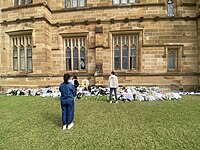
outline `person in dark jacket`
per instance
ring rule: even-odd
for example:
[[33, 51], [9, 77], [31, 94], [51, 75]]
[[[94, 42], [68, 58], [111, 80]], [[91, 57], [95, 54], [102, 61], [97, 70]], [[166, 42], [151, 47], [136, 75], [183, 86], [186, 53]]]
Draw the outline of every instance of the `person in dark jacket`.
[[78, 79], [77, 76], [75, 76], [72, 78], [72, 82], [70, 82], [74, 85], [76, 93], [77, 93], [77, 89], [79, 85]]
[[66, 130], [66, 128], [71, 129], [71, 127], [73, 127], [74, 123], [73, 125], [74, 115], [74, 101], [75, 93], [75, 89], [74, 85], [70, 82], [69, 83], [70, 75], [67, 73], [63, 76], [64, 82], [60, 84], [59, 89], [60, 93], [61, 91], [61, 95], [60, 99], [62, 112], [62, 118], [63, 130]]

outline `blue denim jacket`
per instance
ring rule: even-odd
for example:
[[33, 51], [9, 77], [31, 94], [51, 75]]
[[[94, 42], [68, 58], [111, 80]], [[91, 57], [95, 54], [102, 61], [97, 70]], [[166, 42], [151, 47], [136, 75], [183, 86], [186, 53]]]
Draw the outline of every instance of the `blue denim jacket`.
[[69, 82], [67, 83], [64, 82], [60, 84], [59, 90], [61, 93], [61, 95], [60, 100], [63, 101], [74, 100], [75, 92], [75, 88], [73, 84]]

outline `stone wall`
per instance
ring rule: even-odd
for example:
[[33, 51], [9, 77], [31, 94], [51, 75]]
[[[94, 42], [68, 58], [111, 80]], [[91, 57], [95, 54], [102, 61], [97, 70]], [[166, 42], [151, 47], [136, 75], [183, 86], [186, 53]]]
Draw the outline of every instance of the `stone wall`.
[[[113, 68], [113, 59], [112, 38], [113, 34], [120, 33], [137, 33], [139, 37], [138, 42], [138, 47], [139, 51], [138, 56], [138, 70], [126, 70], [118, 71], [119, 83], [123, 85], [148, 86], [154, 85], [164, 87], [170, 89], [174, 89], [197, 90], [199, 86], [199, 72], [200, 66], [199, 47], [200, 36], [199, 5], [200, 1], [186, 0], [178, 0], [174, 3], [177, 9], [174, 17], [167, 17], [167, 6], [165, 0], [140, 0], [135, 5], [113, 6], [113, 1], [101, 0], [88, 0], [86, 8], [68, 9], [64, 9], [64, 0], [55, 1], [49, 0], [44, 1], [40, 0], [33, 1], [32, 5], [13, 7], [12, 0], [0, 2], [1, 11], [0, 18], [0, 90], [4, 90], [10, 87], [38, 87], [50, 85], [57, 87], [62, 80], [63, 73], [67, 72], [65, 68], [65, 61], [64, 38], [71, 34], [77, 35], [82, 34], [86, 35], [87, 41], [87, 51], [86, 56], [87, 67], [85, 71], [74, 71], [69, 73], [78, 76], [79, 82], [86, 77], [90, 80], [91, 85], [95, 84], [108, 86], [108, 77]], [[10, 36], [14, 34], [22, 34], [25, 32], [31, 32], [33, 40], [33, 70], [31, 73], [25, 72], [17, 72], [12, 70], [12, 50], [10, 40]], [[167, 59], [166, 55], [168, 47], [174, 47], [179, 49], [178, 62], [178, 72], [167, 72]], [[100, 67], [100, 73], [96, 70]]]

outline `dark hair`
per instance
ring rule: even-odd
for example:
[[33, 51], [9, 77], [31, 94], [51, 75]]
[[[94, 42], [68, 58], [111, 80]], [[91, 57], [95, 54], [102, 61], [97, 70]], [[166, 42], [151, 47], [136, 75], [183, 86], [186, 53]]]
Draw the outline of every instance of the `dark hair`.
[[111, 74], [115, 75], [115, 73], [116, 72], [112, 71]]
[[77, 76], [73, 76], [73, 79], [77, 79]]
[[70, 78], [70, 76], [67, 72], [66, 74], [64, 74], [63, 78], [65, 83], [67, 83], [69, 78]]

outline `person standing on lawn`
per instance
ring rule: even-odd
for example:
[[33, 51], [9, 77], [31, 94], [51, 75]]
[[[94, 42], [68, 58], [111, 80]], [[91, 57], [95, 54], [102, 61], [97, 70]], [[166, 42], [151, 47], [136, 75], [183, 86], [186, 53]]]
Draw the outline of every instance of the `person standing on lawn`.
[[118, 103], [117, 94], [118, 83], [118, 79], [117, 76], [116, 76], [114, 71], [112, 71], [110, 76], [109, 77], [109, 84], [108, 85], [110, 89], [110, 93], [109, 98], [110, 103], [112, 103], [112, 94], [114, 90], [115, 99], [115, 103]]
[[77, 93], [77, 89], [79, 85], [78, 79], [77, 76], [74, 76], [72, 79], [71, 83], [73, 84], [75, 88], [75, 92]]
[[74, 124], [73, 125], [74, 115], [74, 100], [75, 94], [76, 94], [74, 85], [69, 81], [70, 77], [71, 76], [67, 73], [63, 75], [64, 82], [60, 84], [59, 89], [59, 90], [61, 93], [60, 101], [61, 105], [62, 113], [62, 118], [63, 130], [66, 130], [66, 128], [70, 129], [72, 128]]

